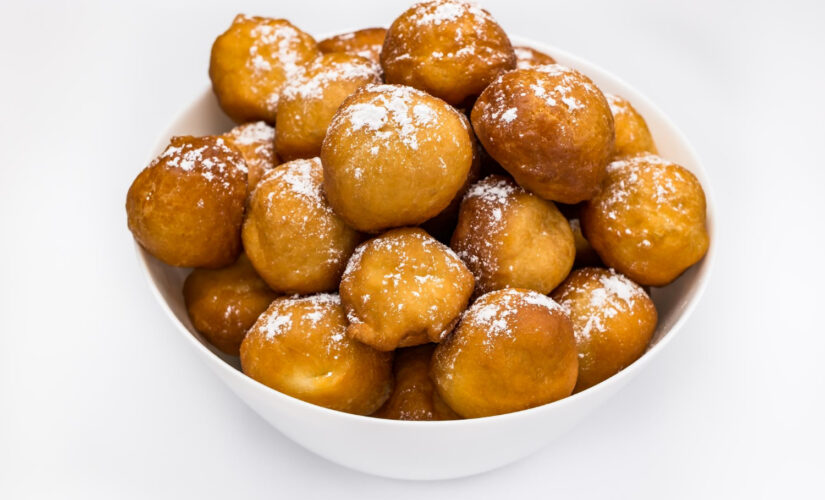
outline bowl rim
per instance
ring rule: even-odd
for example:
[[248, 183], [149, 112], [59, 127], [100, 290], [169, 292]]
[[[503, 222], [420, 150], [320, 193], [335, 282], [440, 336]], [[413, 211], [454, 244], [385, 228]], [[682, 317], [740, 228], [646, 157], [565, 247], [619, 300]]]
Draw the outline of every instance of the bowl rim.
[[[710, 243], [707, 253], [696, 265], [701, 265], [702, 269], [697, 278], [699, 282], [693, 295], [689, 297], [681, 314], [670, 328], [663, 334], [656, 344], [646, 350], [641, 357], [611, 377], [585, 390], [561, 399], [535, 407], [499, 415], [457, 420], [423, 421], [393, 420], [353, 414], [316, 405], [285, 394], [267, 386], [248, 376], [225, 361], [199, 341], [176, 316], [164, 298], [157, 284], [152, 278], [147, 258], [151, 256], [133, 239], [137, 257], [154, 296], [178, 330], [213, 369], [217, 368], [256, 391], [264, 391], [265, 397], [272, 397], [306, 410], [318, 412], [326, 417], [350, 420], [356, 424], [369, 424], [388, 428], [415, 427], [419, 430], [474, 425], [494, 425], [515, 419], [539, 417], [546, 412], [556, 411], [585, 399], [596, 397], [596, 393], [618, 388], [633, 377], [665, 348], [684, 326], [705, 293], [716, 259], [716, 207], [708, 173], [694, 148], [685, 135], [667, 115], [652, 101], [625, 81], [602, 67], [553, 45], [519, 36], [510, 36], [511, 45], [531, 47], [572, 63], [570, 66], [588, 75], [591, 71], [605, 76], [627, 91], [624, 96], [635, 104], [642, 102], [646, 108], [654, 112], [670, 133], [684, 146], [685, 152], [704, 181], [702, 186], [705, 194], [707, 227]], [[147, 164], [168, 144], [170, 130], [195, 108], [198, 103], [213, 93], [210, 85], [205, 90], [174, 114], [167, 127], [155, 142]], [[333, 35], [320, 35], [318, 39]]]

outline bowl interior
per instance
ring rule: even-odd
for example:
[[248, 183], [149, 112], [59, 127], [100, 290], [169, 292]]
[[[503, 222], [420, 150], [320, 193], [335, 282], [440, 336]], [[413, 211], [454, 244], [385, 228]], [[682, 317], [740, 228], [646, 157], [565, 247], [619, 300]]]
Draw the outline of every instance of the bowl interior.
[[[651, 293], [659, 314], [659, 323], [648, 351], [642, 359], [648, 358], [657, 347], [672, 336], [698, 301], [708, 279], [714, 250], [714, 207], [708, 178], [695, 153], [685, 138], [670, 120], [646, 98], [621, 80], [601, 69], [559, 49], [512, 36], [513, 44], [531, 46], [551, 55], [560, 63], [581, 71], [592, 79], [603, 91], [626, 97], [645, 118], [661, 155], [689, 169], [698, 177], [706, 192], [708, 205], [707, 221], [711, 240], [711, 247], [704, 259], [689, 269], [673, 283], [663, 288], [652, 288]], [[212, 346], [193, 328], [187, 314], [182, 295], [183, 281], [191, 269], [168, 266], [153, 257], [136, 243], [139, 259], [145, 267], [155, 292], [182, 332], [191, 336], [216, 357], [239, 371], [239, 359], [225, 354]], [[162, 152], [171, 136], [218, 134], [229, 130], [234, 124], [220, 109], [210, 89], [205, 89], [197, 99], [184, 109], [171, 126], [164, 132], [147, 162]], [[609, 379], [600, 385], [611, 383]], [[403, 422], [413, 425], [418, 422]]]

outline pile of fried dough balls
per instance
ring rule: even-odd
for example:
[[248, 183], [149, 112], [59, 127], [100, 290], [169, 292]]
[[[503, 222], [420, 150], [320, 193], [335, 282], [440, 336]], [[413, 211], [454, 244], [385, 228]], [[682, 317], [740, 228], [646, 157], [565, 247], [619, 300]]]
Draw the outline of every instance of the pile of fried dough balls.
[[389, 26], [346, 33], [319, 42], [285, 20], [239, 15], [212, 46], [209, 73], [219, 106], [240, 125], [220, 135], [172, 137], [169, 146], [136, 177], [127, 195], [128, 226], [139, 244], [168, 265], [194, 268], [182, 289], [192, 326], [220, 351], [239, 357], [244, 374], [280, 392], [330, 409], [390, 419], [443, 420], [492, 416], [547, 404], [588, 388], [617, 373], [645, 353], [657, 324], [657, 312], [645, 286], [665, 286], [702, 258], [708, 248], [705, 193], [694, 174], [659, 156], [645, 121], [624, 98], [605, 94], [585, 75], [534, 49], [512, 46], [507, 35], [486, 10], [454, 0], [436, 0], [412, 5]]

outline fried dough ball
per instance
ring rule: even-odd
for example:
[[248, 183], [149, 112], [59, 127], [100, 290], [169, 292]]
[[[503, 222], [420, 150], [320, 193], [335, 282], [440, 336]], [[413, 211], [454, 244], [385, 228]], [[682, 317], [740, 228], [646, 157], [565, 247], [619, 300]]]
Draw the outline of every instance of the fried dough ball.
[[243, 217], [247, 185], [246, 166], [241, 155], [221, 138], [213, 136], [200, 137], [182, 136], [172, 138], [164, 152], [139, 174], [130, 187], [126, 202], [128, 226], [136, 240], [153, 256], [172, 266], [216, 268], [227, 266], [236, 260], [241, 250], [240, 230]]
[[435, 344], [426, 344], [420, 346], [400, 349], [396, 351], [393, 364], [393, 369], [395, 381], [393, 392], [385, 404], [371, 416], [388, 419], [424, 421], [461, 419], [462, 418], [446, 405], [435, 389], [434, 385], [429, 375], [429, 367]]
[[285, 297], [276, 299], [260, 317], [244, 338], [240, 351], [241, 368], [246, 375], [280, 392], [307, 402], [328, 408], [367, 416], [377, 410], [388, 398], [392, 390], [392, 353], [383, 353], [348, 338], [344, 333], [347, 322], [339, 297], [333, 294], [318, 294], [304, 297]]
[[601, 266], [602, 262], [598, 255], [584, 236], [581, 229], [580, 219], [574, 218], [569, 220], [570, 225], [574, 240], [575, 252], [574, 268]]
[[540, 198], [526, 191], [506, 177], [492, 175], [473, 185], [467, 193], [462, 203], [457, 226], [451, 241], [451, 246], [468, 266], [476, 279], [476, 295], [507, 287], [527, 288], [543, 293], [548, 293], [564, 280], [572, 267], [575, 256], [574, 240], [569, 223], [552, 202]]
[[354, 228], [367, 232], [377, 232], [387, 228], [418, 224], [435, 216], [447, 207], [464, 184], [473, 161], [473, 140], [469, 126], [463, 115], [442, 101], [410, 87], [394, 85], [367, 85], [345, 100], [333, 119], [323, 143], [321, 157], [324, 170], [324, 188], [330, 204], [338, 214]]
[[514, 50], [517, 60], [516, 69], [524, 69], [533, 68], [537, 66], [547, 65], [556, 63], [555, 59], [548, 55], [542, 52], [532, 48], [524, 46], [515, 46]]
[[614, 150], [616, 156], [623, 156], [646, 152], [656, 154], [657, 150], [650, 132], [644, 119], [626, 99], [618, 96], [605, 93], [606, 97], [613, 115], [615, 134], [615, 145]]
[[240, 152], [248, 169], [248, 190], [252, 191], [264, 173], [278, 165], [279, 161], [274, 148], [275, 129], [262, 121], [257, 121], [236, 126], [221, 136]]
[[642, 285], [662, 286], [671, 282], [704, 256], [709, 246], [709, 238], [706, 226], [706, 201], [704, 192], [697, 178], [688, 169], [651, 154], [643, 154], [611, 162], [601, 192], [582, 207], [581, 220], [583, 232], [604, 263]]
[[475, 418], [513, 412], [549, 403], [570, 395], [576, 383], [578, 368], [576, 345], [571, 321], [559, 305], [543, 294], [521, 289], [509, 288], [488, 293], [480, 297], [464, 315], [455, 331], [436, 347], [432, 363], [431, 374], [440, 395], [452, 409], [465, 418]]
[[384, 28], [368, 28], [341, 34], [323, 40], [317, 43], [322, 53], [348, 53], [366, 58], [376, 63], [380, 63], [380, 55], [387, 30]]
[[579, 392], [603, 381], [622, 370], [640, 357], [645, 351], [655, 330], [657, 322], [657, 312], [653, 302], [643, 289], [624, 276], [612, 270], [589, 267], [574, 271], [552, 295], [568, 314], [572, 322], [577, 345], [579, 364], [578, 378], [574, 392]]
[[298, 29], [286, 20], [247, 16], [240, 14], [233, 21], [232, 25], [215, 40], [211, 50], [209, 74], [214, 92], [223, 111], [238, 123], [261, 120], [273, 123], [276, 117], [276, 111], [281, 91], [285, 83], [301, 73], [303, 65], [320, 55], [316, 42], [310, 35]]
[[321, 188], [323, 174], [319, 158], [307, 160], [297, 160], [283, 164], [267, 173], [251, 196], [242, 233], [244, 247], [255, 269], [273, 290], [283, 293], [311, 293], [335, 290], [347, 261], [362, 237], [334, 213], [324, 198]]
[[189, 317], [195, 329], [203, 335], [210, 343], [229, 355], [238, 356], [241, 342], [249, 329], [277, 296], [258, 275], [245, 254], [241, 254], [238, 260], [230, 266], [216, 270], [196, 269], [189, 274], [184, 283], [183, 294]]
[[340, 293], [350, 324], [346, 333], [351, 337], [383, 351], [430, 342], [438, 342], [451, 330], [461, 313], [466, 307], [474, 286], [473, 276], [455, 253], [419, 228], [402, 228], [389, 231], [359, 246], [348, 263], [340, 284]]
[[278, 125], [275, 140], [275, 147], [279, 156], [286, 161], [301, 158], [310, 158], [318, 156], [328, 127], [336, 111], [343, 101], [360, 87], [368, 83], [380, 83], [380, 68], [373, 62], [359, 56], [342, 53], [329, 53], [321, 56], [308, 65], [305, 71], [301, 76], [286, 84], [282, 93], [276, 116]]
[[515, 68], [516, 57], [507, 35], [488, 12], [472, 4], [451, 0], [437, 0], [415, 4], [400, 15], [389, 28], [381, 54], [381, 62], [387, 82], [407, 85], [423, 90], [458, 107], [478, 95], [499, 73]]
[[606, 99], [589, 78], [574, 70], [558, 65], [547, 65], [529, 69], [520, 69], [503, 74], [487, 87], [476, 102], [471, 113], [473, 126], [479, 140], [489, 154], [507, 170], [521, 186], [546, 199], [567, 203], [575, 203], [594, 197], [605, 174], [605, 168], [613, 153], [614, 132], [612, 115]]

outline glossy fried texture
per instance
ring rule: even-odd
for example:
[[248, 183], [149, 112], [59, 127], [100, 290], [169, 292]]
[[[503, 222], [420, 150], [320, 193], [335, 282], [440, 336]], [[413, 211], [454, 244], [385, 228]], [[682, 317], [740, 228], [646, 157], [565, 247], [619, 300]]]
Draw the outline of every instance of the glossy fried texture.
[[463, 115], [442, 101], [410, 87], [391, 85], [367, 85], [345, 100], [334, 117], [322, 145], [321, 158], [324, 169], [324, 188], [330, 204], [336, 212], [354, 228], [367, 232], [378, 232], [383, 229], [418, 224], [437, 215], [449, 205], [465, 182], [473, 161], [473, 142], [470, 129]]
[[572, 322], [577, 345], [579, 361], [579, 374], [574, 392], [579, 392], [601, 382], [622, 370], [640, 357], [645, 351], [655, 330], [657, 322], [657, 313], [653, 302], [641, 287], [622, 275], [612, 270], [591, 267], [575, 270], [551, 296], [567, 311]]
[[298, 29], [286, 20], [247, 16], [239, 14], [228, 29], [215, 40], [211, 50], [209, 74], [214, 92], [223, 111], [238, 123], [260, 120], [274, 123], [281, 90], [285, 83], [301, 73], [303, 65], [320, 55], [316, 42], [310, 35]]
[[245, 337], [241, 346], [240, 355], [242, 371], [252, 378], [280, 392], [310, 403], [345, 412], [363, 415], [370, 415], [386, 401], [392, 390], [392, 353], [383, 353], [348, 338], [344, 333], [347, 323], [339, 297], [333, 294], [319, 294], [305, 297], [287, 297], [276, 299], [260, 317]]
[[241, 153], [248, 170], [248, 184], [250, 193], [264, 174], [280, 163], [274, 148], [275, 129], [262, 121], [246, 123], [235, 127], [221, 136]]
[[515, 46], [514, 50], [517, 60], [516, 69], [526, 69], [544, 65], [555, 64], [556, 62], [554, 58], [542, 52], [532, 48], [524, 46]]
[[615, 156], [622, 156], [633, 155], [644, 152], [656, 154], [657, 150], [650, 132], [644, 119], [626, 99], [612, 94], [605, 94], [614, 118], [615, 140]]
[[395, 382], [393, 392], [385, 404], [372, 416], [386, 419], [424, 421], [461, 419], [462, 418], [446, 405], [437, 392], [429, 374], [429, 367], [435, 344], [426, 344], [419, 346], [400, 349], [395, 353], [393, 367]]
[[347, 330], [349, 336], [382, 351], [430, 342], [438, 342], [451, 330], [461, 313], [466, 307], [474, 286], [473, 276], [456, 254], [419, 228], [402, 228], [389, 231], [360, 245], [348, 263], [340, 284], [340, 293], [350, 324]]
[[545, 404], [569, 396], [575, 386], [578, 368], [576, 345], [571, 322], [561, 307], [548, 297], [533, 291], [509, 288], [488, 293], [480, 297], [464, 315], [455, 331], [436, 347], [432, 363], [431, 374], [440, 395], [452, 409], [465, 418], [483, 417], [517, 411]]
[[472, 123], [479, 140], [489, 154], [507, 170], [521, 186], [546, 199], [567, 203], [575, 203], [594, 197], [605, 174], [605, 168], [613, 153], [614, 132], [612, 115], [606, 99], [589, 78], [574, 70], [558, 65], [547, 65], [529, 69], [520, 69], [503, 74], [487, 87], [475, 103], [471, 115]]
[[323, 174], [319, 159], [297, 160], [280, 165], [265, 175], [250, 198], [247, 215], [242, 231], [244, 247], [255, 269], [273, 290], [283, 293], [311, 293], [336, 290], [347, 261], [362, 237], [333, 212], [323, 195], [321, 188]]
[[399, 16], [389, 28], [381, 55], [381, 62], [387, 82], [409, 85], [427, 92], [457, 106], [478, 95], [499, 73], [515, 68], [516, 57], [507, 35], [487, 11], [469, 3], [450, 0], [437, 0], [415, 4]]
[[129, 188], [126, 203], [128, 226], [136, 240], [153, 256], [172, 266], [217, 268], [227, 266], [236, 260], [241, 250], [240, 232], [247, 188], [246, 166], [240, 153], [220, 138], [212, 136], [200, 137], [183, 136], [171, 138], [169, 146], [140, 173]]
[[258, 275], [245, 254], [241, 254], [238, 260], [230, 266], [216, 270], [202, 269], [195, 269], [187, 277], [184, 283], [183, 294], [189, 317], [194, 327], [198, 331], [212, 344], [222, 351], [233, 356], [238, 356], [241, 342], [249, 329], [277, 296]]
[[683, 167], [651, 154], [643, 154], [614, 161], [609, 165], [607, 177], [599, 194], [582, 207], [581, 222], [584, 235], [605, 263], [641, 285], [661, 286], [668, 284], [705, 255], [709, 246], [709, 238], [706, 226], [706, 201], [703, 189], [696, 177]]
[[385, 38], [386, 32], [386, 28], [367, 28], [352, 32], [344, 33], [327, 38], [318, 42], [319, 49], [324, 53], [347, 53], [363, 57], [371, 60], [376, 63], [380, 63], [380, 55]]
[[574, 240], [569, 223], [552, 202], [545, 200], [526, 191], [506, 177], [493, 175], [486, 178], [473, 185], [466, 194], [462, 203], [457, 226], [451, 241], [451, 247], [463, 260], [476, 278], [476, 295], [507, 287], [526, 288], [547, 294], [564, 280], [572, 267], [575, 256]]
[[286, 161], [301, 158], [318, 157], [328, 127], [336, 111], [343, 101], [360, 87], [368, 83], [380, 83], [380, 68], [370, 60], [358, 56], [345, 53], [329, 53], [321, 56], [308, 64], [304, 73], [286, 84], [279, 103], [276, 118], [278, 125], [275, 140], [275, 147], [279, 156]]

